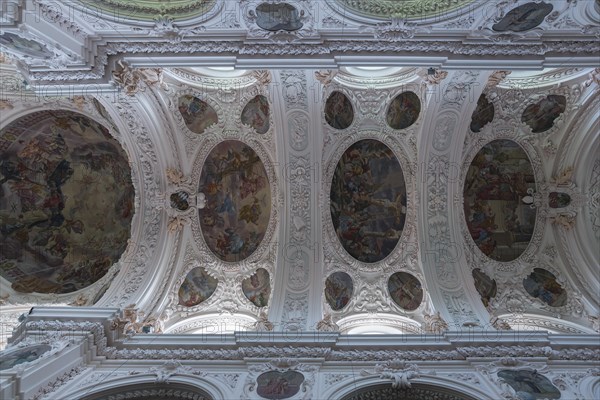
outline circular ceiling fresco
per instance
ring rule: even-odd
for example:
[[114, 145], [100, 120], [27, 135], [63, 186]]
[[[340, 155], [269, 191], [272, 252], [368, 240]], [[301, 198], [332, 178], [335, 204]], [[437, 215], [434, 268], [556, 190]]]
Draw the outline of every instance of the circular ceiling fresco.
[[394, 250], [400, 238], [404, 226], [406, 211], [406, 191], [403, 173], [399, 162], [390, 148], [377, 140], [367, 139], [352, 144], [343, 154], [334, 172], [330, 194], [330, 211], [335, 231], [344, 249], [357, 260], [370, 263], [383, 260]]
[[374, 0], [335, 0], [342, 6], [352, 10], [359, 14], [384, 18], [396, 17], [405, 19], [418, 18], [420, 19], [428, 17], [439, 16], [474, 2], [471, 0]]
[[124, 20], [128, 19], [153, 21], [161, 17], [171, 20], [178, 19], [185, 19], [200, 16], [205, 14], [212, 10], [215, 4], [215, 0], [106, 0], [78, 0], [91, 10], [86, 14], [86, 20], [91, 23], [96, 19], [113, 19]]
[[235, 140], [228, 140], [220, 143], [210, 151], [203, 166], [198, 190], [206, 196], [206, 206], [199, 211], [200, 224], [205, 242], [212, 252], [224, 261], [231, 262], [242, 261], [251, 255], [258, 247], [265, 235], [270, 217], [271, 205], [271, 192], [265, 167], [256, 152], [246, 144]]
[[465, 216], [469, 231], [478, 248], [487, 256], [497, 261], [511, 261], [517, 259], [526, 249], [533, 235], [536, 213], [536, 209], [529, 206], [522, 200], [531, 194], [527, 191], [535, 191], [535, 181], [532, 165], [525, 151], [514, 141], [501, 139], [490, 142], [480, 149], [473, 160], [467, 173], [463, 191]]
[[0, 275], [12, 283], [12, 288], [18, 292], [67, 293], [87, 287], [105, 275], [111, 265], [118, 261], [125, 249], [131, 232], [131, 222], [134, 211], [134, 189], [132, 185], [130, 168], [124, 150], [102, 125], [80, 114], [68, 111], [43, 111], [27, 115], [10, 124], [0, 132], [2, 155], [0, 163], [0, 211], [1, 219]]

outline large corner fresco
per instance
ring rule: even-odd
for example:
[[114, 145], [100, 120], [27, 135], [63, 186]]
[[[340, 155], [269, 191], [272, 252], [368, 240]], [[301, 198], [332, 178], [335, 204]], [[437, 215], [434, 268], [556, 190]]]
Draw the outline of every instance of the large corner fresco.
[[386, 121], [389, 126], [394, 129], [404, 129], [409, 127], [415, 123], [420, 113], [421, 105], [419, 98], [414, 92], [408, 91], [400, 94], [393, 99], [388, 107], [386, 114]]
[[539, 298], [540, 300], [553, 307], [557, 307], [564, 306], [567, 302], [567, 293], [560, 284], [556, 281], [556, 277], [550, 272], [541, 268], [534, 268], [533, 272], [528, 277], [523, 280], [523, 285], [525, 289], [532, 297]]
[[511, 370], [505, 369], [500, 371], [496, 374], [514, 390], [518, 399], [523, 400], [552, 399], [561, 399], [561, 392], [553, 385], [549, 379], [533, 370]]
[[566, 109], [566, 98], [561, 95], [549, 95], [535, 104], [531, 104], [526, 107], [521, 117], [521, 121], [527, 124], [532, 129], [532, 133], [540, 133], [549, 130], [554, 124], [555, 119], [559, 117]]
[[199, 184], [199, 192], [206, 196], [206, 206], [199, 211], [200, 223], [204, 239], [210, 250], [222, 260], [228, 262], [242, 261], [248, 257], [258, 248], [266, 233], [271, 211], [271, 192], [265, 167], [257, 154], [250, 146], [235, 140], [228, 140], [220, 143], [210, 151], [203, 166]]
[[533, 235], [536, 213], [536, 209], [525, 203], [524, 199], [531, 196], [528, 191], [535, 191], [535, 181], [532, 165], [525, 151], [514, 141], [502, 139], [493, 141], [487, 144], [477, 153], [468, 170], [463, 191], [465, 216], [469, 231], [478, 248], [487, 256], [497, 261], [507, 262], [517, 259], [526, 249]]
[[8, 350], [0, 353], [0, 371], [10, 369], [25, 363], [33, 362], [52, 349], [51, 345], [43, 344], [29, 346], [12, 350]]
[[134, 190], [131, 179], [131, 173], [125, 152], [105, 127], [80, 114], [67, 111], [44, 111], [30, 114], [10, 124], [0, 132], [1, 159], [0, 164], [0, 217], [0, 275], [11, 283], [14, 290], [26, 293], [68, 293], [87, 287], [101, 278], [125, 251], [131, 232], [131, 223], [134, 212]]
[[401, 237], [406, 215], [406, 189], [403, 173], [399, 162], [391, 149], [377, 140], [367, 139], [353, 144], [343, 153], [334, 172], [330, 195], [330, 210], [334, 228], [343, 247], [351, 256], [360, 261], [370, 263], [381, 261], [393, 251]]
[[534, 28], [540, 25], [548, 14], [553, 10], [553, 6], [554, 5], [542, 2], [537, 3], [531, 2], [519, 6], [509, 11], [498, 23], [494, 24], [492, 28], [494, 31], [501, 32], [507, 31], [520, 32], [526, 31]]
[[190, 307], [200, 304], [209, 298], [216, 290], [218, 284], [218, 280], [209, 275], [206, 270], [200, 267], [198, 267], [191, 270], [187, 275], [184, 281], [178, 291], [179, 305]]

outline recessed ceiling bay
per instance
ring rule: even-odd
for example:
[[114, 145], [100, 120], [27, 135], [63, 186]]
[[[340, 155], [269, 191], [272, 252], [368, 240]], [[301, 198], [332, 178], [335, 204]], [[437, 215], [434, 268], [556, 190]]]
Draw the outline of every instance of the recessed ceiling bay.
[[0, 132], [2, 147], [1, 167], [2, 171], [0, 207], [2, 240], [1, 244], [0, 275], [12, 283], [13, 290], [26, 293], [69, 293], [86, 287], [103, 277], [124, 252], [131, 234], [131, 223], [134, 211], [134, 192], [129, 164], [124, 150], [105, 127], [85, 116], [71, 111], [41, 111], [24, 116], [11, 123]]

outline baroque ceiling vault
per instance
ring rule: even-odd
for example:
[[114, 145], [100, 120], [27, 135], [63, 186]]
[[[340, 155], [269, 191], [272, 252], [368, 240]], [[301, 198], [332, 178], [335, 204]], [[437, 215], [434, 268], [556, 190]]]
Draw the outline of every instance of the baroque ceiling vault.
[[[436, 334], [456, 330], [543, 330], [555, 333], [586, 334], [599, 331], [600, 161], [599, 121], [593, 110], [600, 108], [599, 5], [598, 1], [504, 1], [491, 5], [477, 1], [308, 0], [174, 1], [8, 1], [2, 4], [0, 71], [0, 303], [3, 347], [20, 315], [34, 306], [117, 307], [124, 311], [114, 328], [123, 334], [207, 334], [240, 331], [338, 331], [345, 334]], [[244, 390], [268, 399], [288, 398], [310, 389], [310, 366], [255, 367]], [[550, 398], [561, 391], [535, 370], [497, 366], [483, 372], [503, 381], [505, 391], [524, 392], [520, 382], [529, 381]], [[343, 394], [345, 399], [392, 398], [400, 389], [407, 398], [462, 398], [454, 392], [396, 383]], [[49, 344], [38, 344], [1, 363], [4, 370], [57, 351]], [[404, 377], [420, 374], [416, 366], [387, 366], [373, 375], [401, 370]], [[146, 396], [166, 396], [165, 388], [157, 384]], [[190, 398], [211, 397], [182, 386]]]

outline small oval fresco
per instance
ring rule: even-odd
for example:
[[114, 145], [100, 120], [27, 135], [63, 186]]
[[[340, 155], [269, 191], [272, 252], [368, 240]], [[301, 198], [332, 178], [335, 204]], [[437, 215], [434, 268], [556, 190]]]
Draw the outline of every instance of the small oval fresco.
[[386, 114], [386, 121], [389, 126], [394, 129], [405, 129], [415, 123], [420, 113], [421, 105], [419, 98], [414, 92], [409, 91], [400, 94], [393, 99], [388, 108]]
[[42, 345], [36, 345], [24, 347], [23, 348], [7, 350], [0, 353], [0, 371], [10, 369], [24, 363], [35, 361], [45, 353], [51, 350], [51, 346], [44, 344]]
[[325, 297], [332, 310], [338, 311], [345, 307], [351, 299], [353, 291], [353, 281], [349, 274], [342, 272], [335, 272], [327, 277], [325, 284]]
[[520, 32], [526, 31], [534, 28], [540, 25], [548, 14], [553, 10], [553, 5], [541, 2], [539, 3], [530, 2], [519, 6], [509, 11], [502, 19], [502, 20], [492, 26], [492, 30], [499, 32], [509, 31]]
[[251, 255], [258, 247], [265, 235], [269, 221], [271, 208], [271, 192], [265, 167], [259, 157], [253, 149], [240, 141], [230, 140], [220, 143], [211, 150], [203, 166], [199, 184], [199, 192], [204, 194], [206, 201], [206, 207], [198, 211], [204, 240], [211, 251], [223, 261], [232, 262], [242, 261]]
[[244, 294], [252, 303], [258, 307], [264, 307], [268, 305], [268, 302], [271, 291], [269, 275], [268, 271], [260, 267], [252, 276], [242, 281], [242, 290]]
[[289, 398], [298, 393], [305, 378], [301, 373], [294, 371], [278, 372], [280, 371], [270, 371], [262, 374], [257, 377], [257, 394], [263, 398], [276, 400]]
[[406, 190], [403, 173], [399, 162], [390, 148], [377, 140], [367, 139], [353, 144], [343, 153], [334, 172], [330, 194], [330, 211], [335, 231], [343, 247], [351, 256], [360, 261], [369, 263], [381, 261], [393, 251], [401, 236], [404, 225], [406, 212]]
[[11, 282], [14, 290], [25, 293], [69, 293], [88, 287], [106, 274], [112, 265], [120, 259], [127, 246], [134, 212], [134, 189], [126, 153], [105, 127], [83, 115], [69, 111], [55, 110], [37, 112], [21, 117], [0, 131], [0, 175], [0, 275]]
[[561, 392], [553, 385], [549, 379], [533, 370], [510, 370], [506, 369], [498, 371], [497, 375], [513, 388], [518, 398], [522, 400], [553, 399], [561, 399]]
[[300, 19], [300, 14], [294, 6], [286, 3], [261, 3], [256, 9], [256, 16], [257, 14], [256, 24], [262, 29], [275, 32], [280, 30], [293, 31], [300, 29], [303, 25]]
[[481, 94], [478, 100], [476, 108], [472, 115], [470, 126], [471, 131], [476, 133], [480, 132], [483, 127], [487, 124], [493, 120], [495, 111], [493, 103], [489, 102], [485, 94]]
[[566, 98], [561, 95], [548, 95], [546, 98], [541, 100], [537, 103], [528, 105], [524, 111], [521, 118], [521, 122], [526, 123], [531, 128], [533, 133], [540, 133], [549, 130], [554, 124], [555, 119], [559, 117], [565, 110], [566, 106]]
[[388, 290], [393, 301], [400, 307], [408, 311], [412, 311], [418, 308], [422, 301], [423, 297], [423, 290], [420, 282], [417, 278], [410, 274], [405, 272], [397, 272], [390, 276], [388, 283]]
[[191, 270], [187, 275], [178, 292], [179, 301], [179, 305], [190, 307], [197, 305], [208, 299], [215, 291], [218, 284], [218, 280], [209, 275], [204, 268], [198, 267]]
[[496, 296], [497, 292], [497, 286], [496, 281], [492, 279], [478, 268], [477, 268], [472, 271], [472, 274], [476, 288], [481, 297], [483, 304], [487, 307], [490, 300]]
[[528, 277], [523, 280], [523, 285], [526, 291], [533, 297], [538, 298], [552, 307], [560, 307], [565, 305], [567, 301], [567, 293], [560, 284], [556, 281], [556, 277], [550, 272], [544, 269], [538, 268], [534, 268], [533, 272]]
[[24, 38], [10, 32], [6, 32], [0, 35], [0, 45], [17, 52], [31, 57], [40, 58], [48, 58], [53, 56], [53, 53], [43, 44], [33, 40]]
[[336, 129], [346, 129], [351, 125], [354, 119], [354, 113], [351, 102], [346, 95], [338, 91], [333, 91], [326, 101], [324, 109], [325, 119], [328, 125]]
[[188, 129], [194, 133], [201, 134], [211, 125], [218, 123], [218, 117], [215, 110], [210, 105], [204, 101], [191, 95], [184, 95], [179, 98], [179, 103], [178, 108]]
[[267, 98], [262, 95], [258, 95], [249, 101], [242, 111], [241, 118], [242, 123], [252, 126], [258, 133], [263, 134], [267, 132], [270, 126], [269, 117], [270, 107]]
[[537, 210], [522, 202], [530, 190], [535, 190], [535, 181], [532, 165], [525, 151], [514, 141], [501, 139], [493, 141], [487, 144], [477, 153], [468, 170], [463, 190], [465, 215], [468, 228], [472, 238], [479, 249], [487, 256], [494, 260], [507, 262], [517, 259], [526, 249], [533, 234]]
[[563, 208], [568, 206], [571, 202], [571, 198], [569, 194], [561, 192], [551, 192], [549, 195], [549, 206], [552, 208]]
[[180, 211], [186, 211], [189, 207], [189, 193], [182, 191], [178, 191], [170, 195], [170, 203], [171, 207]]

